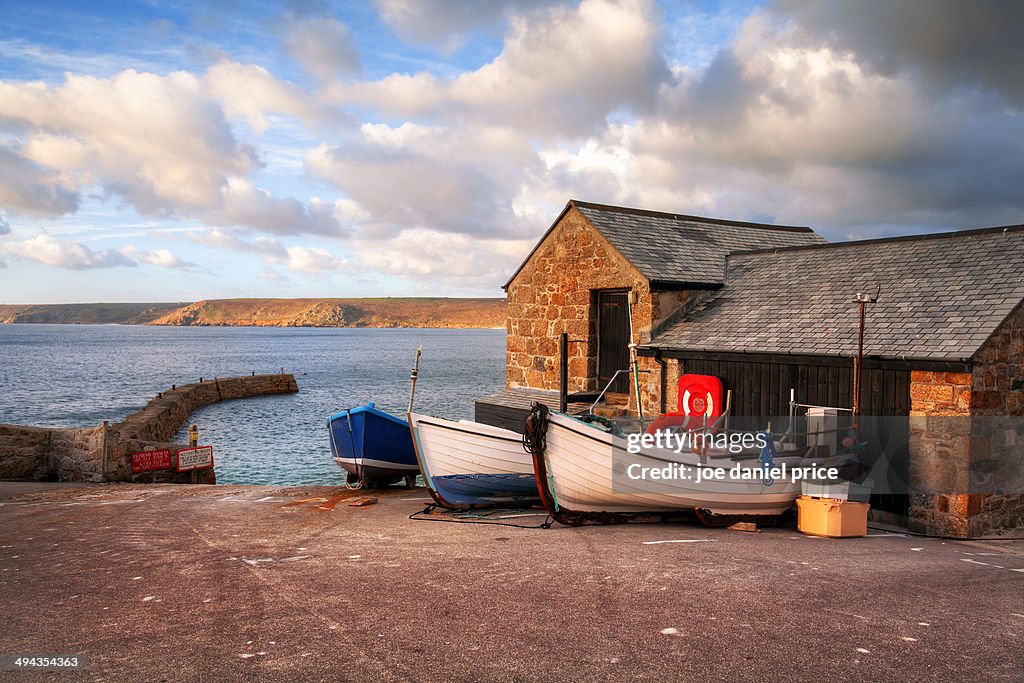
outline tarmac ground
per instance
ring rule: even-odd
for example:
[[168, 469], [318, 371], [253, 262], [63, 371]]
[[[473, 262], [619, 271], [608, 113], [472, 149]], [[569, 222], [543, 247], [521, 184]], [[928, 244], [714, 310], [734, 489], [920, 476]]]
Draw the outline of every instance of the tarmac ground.
[[[535, 528], [546, 516], [529, 510], [491, 515], [517, 527], [456, 523], [408, 519], [430, 501], [422, 488], [366, 494], [325, 487], [126, 485], [69, 486], [0, 482], [0, 656], [81, 656], [81, 670], [1, 673], [16, 680], [547, 681], [1024, 680], [1024, 542], [960, 542], [873, 531], [864, 539], [824, 539], [802, 535], [792, 526], [751, 533], [683, 524]], [[351, 508], [349, 497], [377, 495], [378, 504]]]

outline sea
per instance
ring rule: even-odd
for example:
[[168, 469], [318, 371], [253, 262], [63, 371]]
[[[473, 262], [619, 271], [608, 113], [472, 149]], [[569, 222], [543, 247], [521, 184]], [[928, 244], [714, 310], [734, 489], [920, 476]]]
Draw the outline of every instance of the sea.
[[[11, 324], [0, 326], [0, 423], [61, 427], [95, 426], [107, 419], [114, 423], [142, 407], [161, 390], [208, 378], [279, 372], [295, 374], [299, 393], [228, 401], [200, 408], [188, 421], [198, 425], [201, 445], [213, 444], [218, 484], [339, 485], [344, 480], [331, 456], [326, 419], [336, 411], [374, 401], [379, 409], [403, 416], [409, 400], [410, 373], [418, 346], [423, 349], [415, 397], [415, 410], [452, 419], [472, 419], [474, 398], [499, 390], [505, 383], [505, 330], [454, 329], [350, 329]], [[187, 424], [173, 441], [187, 444]]]

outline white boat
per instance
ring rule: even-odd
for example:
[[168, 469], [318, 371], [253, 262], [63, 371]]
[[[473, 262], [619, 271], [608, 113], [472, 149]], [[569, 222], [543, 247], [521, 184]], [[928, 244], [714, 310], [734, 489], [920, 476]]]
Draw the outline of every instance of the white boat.
[[524, 450], [522, 436], [517, 432], [471, 421], [454, 421], [411, 413], [408, 417], [414, 445], [424, 479], [438, 503], [451, 508], [497, 505], [530, 505], [540, 503], [531, 454]]
[[[781, 478], [769, 483], [765, 479], [714, 478], [713, 471], [722, 467], [728, 472], [738, 465], [748, 470], [761, 470], [756, 452], [734, 454], [725, 449], [714, 449], [700, 456], [688, 450], [678, 453], [670, 449], [644, 449], [637, 453], [628, 453], [626, 440], [571, 416], [543, 411], [547, 415], [544, 439], [532, 438], [535, 468], [543, 502], [559, 522], [580, 523], [587, 521], [618, 521], [639, 514], [654, 514], [685, 510], [696, 511], [702, 521], [714, 523], [714, 516], [776, 516], [788, 511], [801, 492], [801, 483]], [[802, 465], [804, 451], [788, 451], [779, 444], [774, 466], [786, 465], [788, 470]], [[644, 467], [681, 475], [683, 466], [690, 478], [655, 479], [640, 476]], [[528, 435], [539, 417], [536, 409], [527, 424]]]

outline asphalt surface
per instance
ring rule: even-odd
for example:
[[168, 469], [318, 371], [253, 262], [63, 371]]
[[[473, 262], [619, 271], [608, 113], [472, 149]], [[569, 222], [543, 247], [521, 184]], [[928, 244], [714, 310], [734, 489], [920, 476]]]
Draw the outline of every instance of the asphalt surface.
[[[1024, 542], [964, 543], [872, 532], [863, 539], [819, 539], [785, 528], [748, 533], [687, 524], [538, 529], [409, 520], [427, 501], [423, 490], [389, 492], [369, 507], [348, 507], [343, 489], [219, 486], [101, 485], [75, 488], [0, 483], [0, 655], [81, 655], [81, 671], [0, 673], [4, 680], [528, 681], [1024, 680]], [[509, 524], [539, 524], [544, 516], [505, 517]]]

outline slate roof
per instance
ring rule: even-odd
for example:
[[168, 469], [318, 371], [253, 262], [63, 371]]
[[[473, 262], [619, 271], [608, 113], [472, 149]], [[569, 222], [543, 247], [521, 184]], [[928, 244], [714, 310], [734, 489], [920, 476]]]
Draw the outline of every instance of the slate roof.
[[973, 356], [998, 326], [1024, 299], [1024, 225], [905, 238], [831, 244], [823, 246], [736, 254], [729, 257], [727, 284], [722, 288], [707, 294], [696, 305], [683, 311], [648, 344], [649, 348], [717, 352], [780, 353], [853, 356], [857, 347], [858, 306], [852, 301], [857, 293], [879, 294], [877, 302], [867, 305], [865, 320], [865, 356], [882, 358], [963, 361]]
[[689, 286], [693, 288], [718, 287], [725, 281], [725, 256], [731, 252], [824, 243], [824, 239], [807, 227], [779, 226], [650, 211], [570, 200], [562, 213], [505, 286], [506, 288], [567, 212], [574, 207], [647, 279], [661, 286]]

